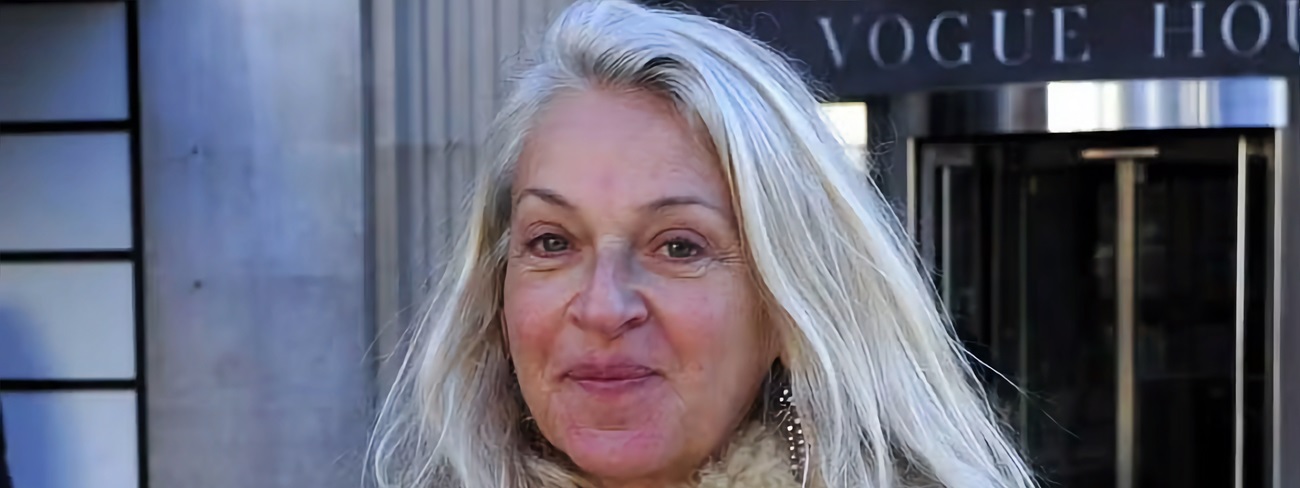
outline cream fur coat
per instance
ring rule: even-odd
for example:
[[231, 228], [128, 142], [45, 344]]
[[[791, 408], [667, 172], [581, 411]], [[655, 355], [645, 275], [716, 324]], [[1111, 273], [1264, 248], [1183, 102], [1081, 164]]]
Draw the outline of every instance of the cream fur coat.
[[[701, 471], [698, 483], [675, 488], [800, 488], [791, 469], [789, 458], [789, 445], [775, 433], [760, 425], [755, 424], [739, 432], [725, 451], [720, 459], [707, 466]], [[546, 482], [545, 488], [575, 488], [571, 486]]]
[[693, 488], [798, 488], [799, 484], [791, 470], [788, 444], [777, 435], [762, 427], [756, 425], [742, 432], [732, 443], [721, 460], [706, 468], [702, 473], [701, 482]]

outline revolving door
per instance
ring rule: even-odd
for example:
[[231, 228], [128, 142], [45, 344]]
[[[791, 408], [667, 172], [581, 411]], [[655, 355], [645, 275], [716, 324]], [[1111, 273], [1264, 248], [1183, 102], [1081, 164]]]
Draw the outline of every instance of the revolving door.
[[1270, 302], [1272, 226], [1271, 179], [1272, 132], [1195, 130], [1008, 137], [958, 142], [917, 142], [911, 186], [911, 225], [958, 332], [970, 351], [991, 368], [980, 368], [1006, 422], [1014, 428], [1033, 465], [1049, 485], [1068, 487], [1267, 487], [1270, 417]]

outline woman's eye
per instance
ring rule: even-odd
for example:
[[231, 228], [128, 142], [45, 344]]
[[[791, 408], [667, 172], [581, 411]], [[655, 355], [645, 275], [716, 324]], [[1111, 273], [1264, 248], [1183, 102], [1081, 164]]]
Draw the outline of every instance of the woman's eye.
[[700, 246], [694, 243], [684, 239], [674, 239], [664, 244], [662, 250], [670, 259], [689, 259], [698, 256], [702, 250]]
[[565, 252], [569, 249], [569, 242], [564, 238], [554, 234], [545, 234], [536, 238], [530, 243], [530, 247], [544, 254], [553, 254]]

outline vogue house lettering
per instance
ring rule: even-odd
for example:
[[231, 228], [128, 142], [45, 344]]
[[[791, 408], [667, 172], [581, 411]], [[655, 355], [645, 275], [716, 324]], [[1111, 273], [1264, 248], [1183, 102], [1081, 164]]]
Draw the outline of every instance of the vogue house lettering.
[[[1274, 44], [1300, 56], [1300, 0], [1268, 2], [1260, 0], [1236, 0], [1230, 3], [1202, 1], [1184, 2], [1151, 2], [1148, 10], [1132, 4], [1119, 9], [1100, 4], [1085, 3], [1047, 8], [989, 9], [982, 11], [951, 10], [925, 17], [895, 13], [816, 16], [816, 20], [830, 64], [836, 70], [852, 69], [854, 65], [867, 62], [879, 69], [898, 69], [920, 61], [951, 69], [992, 60], [1003, 66], [1019, 66], [1030, 62], [1062, 64], [1088, 63], [1100, 55], [1095, 35], [1108, 35], [1103, 29], [1143, 29], [1146, 45], [1108, 46], [1115, 49], [1138, 50], [1153, 60], [1206, 58], [1208, 49], [1221, 47], [1225, 54], [1244, 59], [1254, 58]], [[1284, 29], [1276, 23], [1284, 21]]]

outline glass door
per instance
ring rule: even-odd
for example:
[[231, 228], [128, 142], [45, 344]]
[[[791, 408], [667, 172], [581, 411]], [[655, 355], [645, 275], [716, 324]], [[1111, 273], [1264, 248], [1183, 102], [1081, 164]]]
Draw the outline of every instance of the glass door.
[[1114, 312], [1121, 296], [1116, 283], [1117, 187], [1112, 166], [1101, 164], [1084, 164], [1072, 167], [1025, 168], [1020, 171], [1020, 218], [1017, 226], [1019, 263], [1008, 263], [1016, 273], [1010, 282], [1019, 284], [1020, 289], [1008, 294], [1008, 301], [1020, 309], [1011, 323], [1018, 324], [1020, 356], [1017, 375], [1025, 395], [1019, 415], [1025, 438], [1025, 446], [1046, 477], [1068, 486], [1109, 486], [1117, 467], [1118, 414], [1117, 351], [1122, 326]]
[[1133, 338], [1134, 486], [1264, 487], [1266, 462], [1267, 379], [1268, 202], [1266, 143], [1240, 138], [1233, 165], [1170, 151], [1134, 166], [1134, 333]]
[[1117, 137], [922, 145], [916, 174], [912, 224], [924, 254], [934, 264], [936, 284], [964, 342], [979, 358], [1015, 383], [990, 373], [984, 378], [1040, 474], [1047, 482], [1066, 487], [1264, 487], [1266, 440], [1268, 304], [1268, 141], [1239, 136], [1159, 137]]

